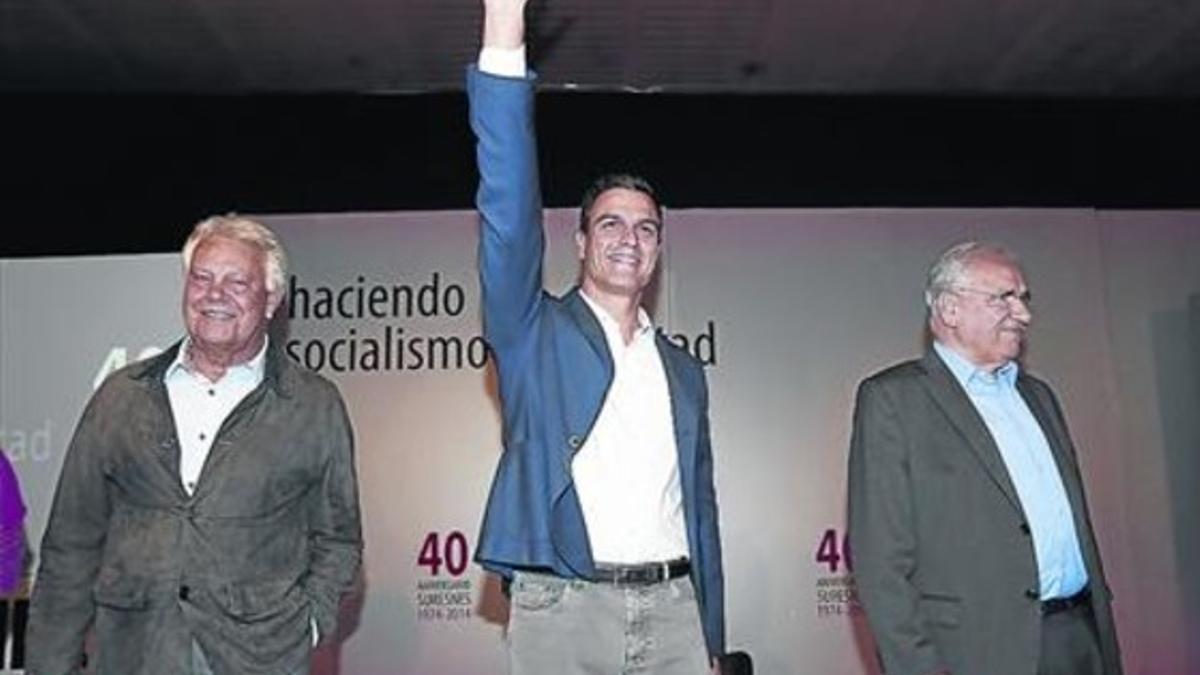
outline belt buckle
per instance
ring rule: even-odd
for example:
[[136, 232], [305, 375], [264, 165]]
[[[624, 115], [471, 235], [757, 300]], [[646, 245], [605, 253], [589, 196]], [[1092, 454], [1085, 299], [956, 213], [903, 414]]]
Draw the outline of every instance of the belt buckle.
[[1041, 603], [1041, 612], [1043, 616], [1047, 616], [1058, 613], [1072, 610], [1090, 603], [1090, 589], [1086, 587], [1073, 595], [1062, 598], [1055, 598]]
[[611, 571], [610, 583], [622, 586], [643, 586], [655, 584], [671, 580], [671, 561], [653, 561], [644, 563], [628, 565], [620, 564], [612, 566]]
[[633, 565], [621, 565], [617, 567], [617, 584], [623, 586], [633, 586], [645, 583], [644, 576], [644, 569]]
[[620, 567], [619, 577], [621, 584], [629, 586], [643, 586], [652, 585], [668, 578], [669, 571], [666, 564], [662, 562], [654, 562]]
[[660, 581], [659, 575], [661, 570], [659, 562], [641, 564], [633, 568], [635, 572], [636, 582], [637, 585], [645, 586], [652, 585]]

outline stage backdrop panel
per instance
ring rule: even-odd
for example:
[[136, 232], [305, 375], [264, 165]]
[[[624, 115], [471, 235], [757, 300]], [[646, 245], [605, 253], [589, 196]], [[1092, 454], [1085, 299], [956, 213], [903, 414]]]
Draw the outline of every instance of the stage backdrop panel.
[[[1198, 632], [1195, 583], [1180, 576], [1197, 562], [1197, 536], [1185, 519], [1198, 506], [1186, 483], [1196, 472], [1200, 308], [1200, 214], [1029, 210], [908, 210], [694, 210], [669, 213], [662, 273], [652, 304], [658, 326], [708, 364], [716, 471], [724, 537], [729, 647], [752, 652], [759, 673], [875, 673], [872, 646], [855, 599], [852, 552], [845, 548], [845, 466], [852, 401], [857, 381], [882, 367], [918, 355], [924, 346], [923, 272], [941, 249], [962, 238], [995, 238], [1021, 253], [1035, 298], [1035, 325], [1027, 365], [1056, 384], [1076, 438], [1112, 585], [1129, 672], [1200, 672], [1184, 636]], [[478, 675], [503, 672], [506, 606], [496, 581], [469, 561], [500, 444], [495, 382], [480, 333], [474, 213], [468, 212], [266, 216], [287, 243], [293, 264], [287, 292], [290, 319], [272, 333], [295, 358], [338, 382], [355, 423], [366, 542], [364, 578], [343, 609], [342, 636], [317, 656], [317, 674]], [[16, 461], [30, 504], [29, 537], [38, 542], [65, 444], [97, 376], [144, 351], [167, 346], [180, 335], [178, 256], [0, 261], [0, 440]], [[547, 287], [563, 291], [575, 280], [574, 210], [552, 210], [548, 217]]]

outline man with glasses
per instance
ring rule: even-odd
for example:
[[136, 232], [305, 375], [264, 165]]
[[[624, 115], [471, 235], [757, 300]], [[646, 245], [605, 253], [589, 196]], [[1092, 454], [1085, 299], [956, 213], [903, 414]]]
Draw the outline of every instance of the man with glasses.
[[1047, 384], [1025, 372], [1018, 363], [1032, 318], [1029, 291], [1015, 255], [995, 243], [965, 242], [945, 251], [930, 269], [925, 294], [933, 345], [923, 358], [892, 367], [865, 380], [858, 390], [849, 462], [849, 529], [859, 595], [888, 675], [947, 673], [981, 675], [1117, 675], [1121, 667], [1107, 586], [1088, 512], [1074, 447], [1058, 402]]

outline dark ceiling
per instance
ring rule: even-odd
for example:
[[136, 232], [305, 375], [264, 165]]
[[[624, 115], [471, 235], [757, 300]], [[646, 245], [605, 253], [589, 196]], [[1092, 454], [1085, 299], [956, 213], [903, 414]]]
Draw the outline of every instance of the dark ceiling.
[[[1125, 208], [1200, 208], [1200, 125], [1200, 0], [814, 0], [806, 2], [682, 0], [534, 1], [529, 11], [532, 56], [547, 94], [538, 101], [543, 194], [550, 206], [574, 205], [585, 182], [601, 169], [631, 169], [653, 177], [673, 207], [1058, 206]], [[175, 250], [193, 222], [209, 214], [470, 208], [476, 179], [461, 87], [463, 65], [476, 57], [481, 10], [474, 0], [0, 0], [0, 144], [8, 171], [0, 184], [8, 231], [0, 240], [0, 257]]]
[[[539, 68], [549, 86], [719, 93], [1050, 95], [1080, 97], [1142, 96], [1169, 97], [1200, 95], [1200, 2], [1193, 0], [813, 0], [804, 3], [769, 0], [571, 0], [535, 2], [531, 10]], [[0, 91], [252, 93], [409, 92], [460, 88], [462, 64], [473, 58], [478, 42], [479, 2], [467, 0], [0, 0]]]

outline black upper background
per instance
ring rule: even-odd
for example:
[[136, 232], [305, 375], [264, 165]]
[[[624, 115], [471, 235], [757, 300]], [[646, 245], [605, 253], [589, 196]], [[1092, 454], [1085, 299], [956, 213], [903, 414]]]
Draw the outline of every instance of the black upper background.
[[[585, 184], [599, 171], [634, 170], [653, 179], [669, 207], [998, 207], [1199, 208], [1200, 99], [1063, 99], [547, 93], [539, 97], [538, 120], [544, 198], [548, 206], [574, 206]], [[465, 97], [460, 92], [415, 95], [177, 96], [151, 95], [1, 95], [4, 223], [0, 257], [176, 251], [196, 220], [215, 212], [288, 213], [471, 208], [476, 179]]]

